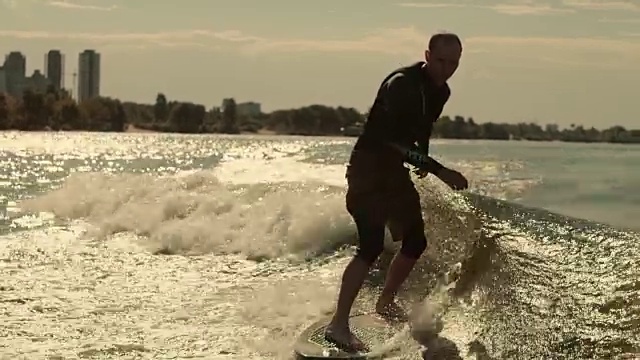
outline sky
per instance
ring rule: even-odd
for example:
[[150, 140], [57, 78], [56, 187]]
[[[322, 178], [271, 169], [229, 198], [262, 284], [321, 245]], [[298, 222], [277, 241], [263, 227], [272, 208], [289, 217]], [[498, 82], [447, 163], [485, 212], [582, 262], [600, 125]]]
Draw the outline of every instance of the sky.
[[555, 123], [565, 127], [576, 124], [602, 129], [614, 125], [640, 129], [640, 0], [515, 0], [152, 0], [0, 0], [0, 53], [20, 51], [27, 56], [27, 71], [43, 70], [45, 53], [51, 49], [60, 49], [66, 56], [65, 85], [71, 87], [79, 53], [85, 49], [96, 49], [101, 55], [101, 94], [127, 101], [153, 103], [159, 91], [172, 100], [197, 102], [207, 107], [220, 106], [223, 98], [232, 97], [238, 102], [251, 101], [261, 102], [264, 111], [293, 108], [314, 104], [354, 107], [364, 112], [370, 107], [381, 80], [394, 69], [422, 60], [429, 36], [438, 31], [456, 32], [462, 38], [464, 50], [460, 68], [449, 82], [452, 93], [443, 115], [471, 117], [477, 122], [515, 122]]

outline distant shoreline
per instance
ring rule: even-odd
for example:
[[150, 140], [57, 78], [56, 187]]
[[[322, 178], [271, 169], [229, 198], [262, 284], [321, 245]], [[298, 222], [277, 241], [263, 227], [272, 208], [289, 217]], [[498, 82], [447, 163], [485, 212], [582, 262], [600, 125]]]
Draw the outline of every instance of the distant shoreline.
[[[232, 134], [210, 133], [192, 133], [195, 134], [208, 134], [231, 135], [254, 135], [277, 136], [288, 136], [285, 134], [279, 134], [275, 131], [264, 129], [260, 129], [254, 132], [244, 131], [237, 134]], [[128, 124], [124, 132], [125, 133], [146, 133], [169, 134], [184, 134], [184, 133], [164, 131], [151, 130], [137, 127], [133, 124]], [[343, 135], [342, 137], [348, 137]], [[330, 134], [326, 136], [331, 136]]]
[[[259, 136], [282, 137], [316, 137], [356, 139], [358, 136], [351, 135], [329, 134], [324, 135], [320, 134], [305, 135], [301, 134], [282, 134], [272, 130], [262, 129], [253, 132], [247, 131], [231, 134], [213, 132], [201, 133], [190, 133], [170, 131], [163, 131], [151, 130], [137, 127], [133, 124], [127, 124], [125, 130], [120, 132], [108, 131], [67, 130], [53, 130], [49, 129], [33, 130], [17, 130], [13, 129], [5, 130], [0, 130], [0, 133], [16, 132], [17, 133], [73, 133], [77, 132], [98, 133], [145, 134], [159, 134], [182, 135], [218, 135], [227, 137], [240, 136]], [[526, 139], [495, 139], [473, 138], [459, 138], [437, 137], [432, 137], [431, 141], [445, 141], [449, 140], [470, 142], [483, 141], [508, 142], [550, 143], [601, 144], [624, 145], [640, 145], [640, 142], [617, 142], [595, 141], [571, 141], [556, 139], [542, 139], [538, 140]]]
[[[300, 137], [307, 136], [353, 138], [361, 135], [370, 113], [362, 113], [355, 108], [337, 107], [315, 104], [293, 109], [283, 109], [265, 113], [255, 109], [250, 112], [236, 104], [234, 99], [225, 99], [223, 108], [215, 107], [208, 109], [203, 105], [188, 102], [170, 101], [160, 92], [154, 104], [123, 102], [116, 98], [98, 97], [77, 102], [68, 92], [50, 87], [45, 93], [25, 91], [22, 97], [15, 98], [0, 92], [0, 130], [35, 131], [72, 131], [130, 133], [197, 134], [238, 134], [260, 136], [273, 136], [286, 135]], [[513, 141], [640, 144], [640, 129], [629, 129], [616, 124], [601, 130], [576, 124], [561, 129], [558, 124], [476, 122], [472, 117], [454, 116], [441, 116], [434, 123], [430, 134], [432, 139]]]

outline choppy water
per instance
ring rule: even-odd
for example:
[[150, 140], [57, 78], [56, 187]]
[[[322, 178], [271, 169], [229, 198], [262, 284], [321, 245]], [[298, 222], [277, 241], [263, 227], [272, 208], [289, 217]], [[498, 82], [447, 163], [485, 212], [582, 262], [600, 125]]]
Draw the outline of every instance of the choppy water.
[[[4, 133], [0, 135], [0, 288], [0, 354], [3, 359], [151, 358], [258, 359], [290, 359], [292, 342], [303, 328], [333, 308], [340, 275], [353, 250], [356, 231], [344, 208], [344, 167], [353, 139], [163, 135], [156, 134]], [[444, 322], [441, 343], [464, 359], [605, 359], [640, 358], [640, 248], [639, 223], [640, 147], [626, 146], [541, 143], [438, 141], [432, 150], [469, 176], [473, 190], [455, 195], [434, 179], [420, 180], [430, 246], [401, 296], [422, 315], [425, 309], [438, 312]], [[391, 244], [357, 300], [356, 308], [367, 308], [376, 298], [392, 248]], [[419, 344], [405, 332], [382, 351], [388, 359], [419, 359]], [[461, 262], [462, 274], [449, 296], [433, 290], [438, 278]]]

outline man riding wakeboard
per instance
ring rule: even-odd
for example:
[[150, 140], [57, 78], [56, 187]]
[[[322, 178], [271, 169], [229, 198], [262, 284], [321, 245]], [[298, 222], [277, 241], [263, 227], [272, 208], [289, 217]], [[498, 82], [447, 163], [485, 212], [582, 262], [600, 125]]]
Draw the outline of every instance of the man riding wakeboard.
[[396, 70], [387, 76], [381, 84], [362, 133], [357, 140], [352, 151], [346, 173], [348, 188], [346, 196], [346, 207], [356, 223], [359, 239], [358, 251], [344, 271], [335, 313], [325, 332], [325, 338], [343, 348], [356, 351], [367, 351], [366, 347], [349, 329], [350, 310], [371, 266], [383, 251], [385, 225], [389, 227], [395, 241], [402, 241], [402, 247], [391, 263], [383, 290], [376, 304], [376, 312], [387, 317], [406, 317], [405, 311], [394, 301], [396, 293], [411, 271], [427, 245], [419, 195], [403, 163], [407, 162], [419, 168], [418, 173], [422, 178], [431, 172], [454, 190], [466, 189], [468, 185], [466, 178], [458, 172], [448, 168], [428, 156], [429, 140], [434, 122], [439, 118], [451, 93], [446, 81], [457, 71], [462, 53], [462, 45], [458, 36], [450, 33], [440, 33], [432, 36], [425, 54], [425, 60]]

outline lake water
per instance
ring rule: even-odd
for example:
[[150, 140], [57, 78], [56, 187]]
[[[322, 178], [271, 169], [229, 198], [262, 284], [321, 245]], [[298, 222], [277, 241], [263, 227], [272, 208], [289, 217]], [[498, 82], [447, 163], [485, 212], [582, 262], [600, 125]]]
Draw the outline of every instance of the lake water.
[[[310, 323], [333, 310], [341, 272], [352, 255], [356, 232], [344, 206], [344, 169], [354, 138], [331, 138], [145, 134], [38, 133], [0, 132], [0, 320], [0, 352], [5, 359], [75, 358], [152, 359], [291, 359], [294, 338]], [[442, 320], [441, 345], [464, 359], [616, 359], [640, 357], [640, 194], [640, 147], [620, 145], [439, 140], [432, 143], [433, 155], [469, 176], [471, 190], [456, 194], [431, 177], [415, 181], [422, 195], [429, 247], [399, 297], [419, 315], [434, 308]], [[388, 251], [375, 267], [354, 308], [369, 310], [379, 291], [394, 244], [388, 244]], [[405, 331], [382, 351], [388, 359], [419, 359], [419, 344]], [[461, 276], [450, 292], [437, 291], [434, 284], [461, 263]]]

